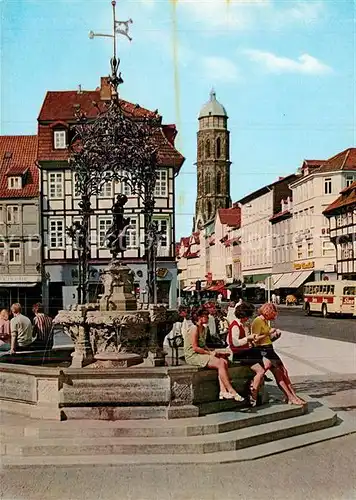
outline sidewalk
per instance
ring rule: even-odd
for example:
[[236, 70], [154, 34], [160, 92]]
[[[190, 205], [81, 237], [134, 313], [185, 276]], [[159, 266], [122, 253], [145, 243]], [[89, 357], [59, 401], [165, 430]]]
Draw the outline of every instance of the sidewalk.
[[356, 372], [356, 344], [328, 339], [303, 335], [286, 331], [282, 331], [282, 337], [274, 343], [274, 348], [280, 355], [286, 365], [291, 376], [340, 375], [349, 374], [355, 376]]

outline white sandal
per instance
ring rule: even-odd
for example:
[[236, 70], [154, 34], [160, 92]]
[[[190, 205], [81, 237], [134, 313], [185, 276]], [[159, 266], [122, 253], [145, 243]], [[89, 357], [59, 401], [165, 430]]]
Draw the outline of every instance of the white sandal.
[[244, 398], [237, 393], [235, 395], [230, 393], [230, 397], [231, 395], [232, 397], [235, 401], [240, 402], [244, 401]]
[[226, 391], [224, 392], [220, 392], [219, 395], [219, 399], [222, 400], [229, 400], [234, 399], [234, 395], [233, 395], [230, 393]]

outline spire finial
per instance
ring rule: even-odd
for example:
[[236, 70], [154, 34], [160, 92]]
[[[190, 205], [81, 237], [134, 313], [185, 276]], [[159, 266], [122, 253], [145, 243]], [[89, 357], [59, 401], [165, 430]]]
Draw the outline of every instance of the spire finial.
[[215, 101], [216, 99], [216, 93], [214, 88], [213, 86], [210, 92], [210, 101]]
[[129, 41], [133, 41], [129, 35], [129, 25], [133, 23], [132, 19], [125, 21], [120, 21], [116, 20], [116, 0], [112, 0], [111, 2], [113, 13], [113, 34], [107, 34], [95, 33], [91, 30], [89, 34], [89, 38], [92, 39], [98, 36], [103, 37], [107, 37], [112, 38], [113, 42], [113, 56], [110, 61], [111, 67], [111, 74], [109, 78], [109, 82], [112, 87], [112, 98], [115, 100], [118, 96], [118, 87], [123, 81], [121, 76], [121, 72], [118, 73], [118, 69], [120, 64], [120, 59], [116, 55], [116, 42], [117, 34], [123, 35], [129, 39]]

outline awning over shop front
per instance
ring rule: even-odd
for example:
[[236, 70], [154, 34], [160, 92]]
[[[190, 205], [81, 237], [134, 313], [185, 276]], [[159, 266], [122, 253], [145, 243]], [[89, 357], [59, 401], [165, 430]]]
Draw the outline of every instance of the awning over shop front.
[[225, 287], [224, 283], [219, 285], [213, 285], [206, 289], [208, 291], [219, 291], [224, 289]]
[[276, 289], [289, 288], [293, 288], [297, 289], [309, 278], [313, 271], [299, 271], [297, 272], [285, 273], [272, 276], [273, 282], [273, 288]]

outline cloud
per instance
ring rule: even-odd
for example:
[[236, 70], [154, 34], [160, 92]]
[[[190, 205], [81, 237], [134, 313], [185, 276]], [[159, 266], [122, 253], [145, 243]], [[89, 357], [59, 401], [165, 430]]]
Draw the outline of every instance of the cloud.
[[228, 83], [233, 83], [239, 80], [240, 75], [236, 66], [232, 61], [228, 59], [223, 57], [211, 56], [206, 56], [208, 57], [203, 57], [201, 61], [205, 77], [213, 83], [219, 82]]
[[250, 49], [244, 51], [251, 61], [258, 63], [270, 72], [277, 73], [297, 73], [313, 75], [320, 75], [332, 72], [332, 68], [318, 60], [318, 59], [308, 54], [302, 54], [295, 60], [290, 58], [278, 56], [270, 52]]

